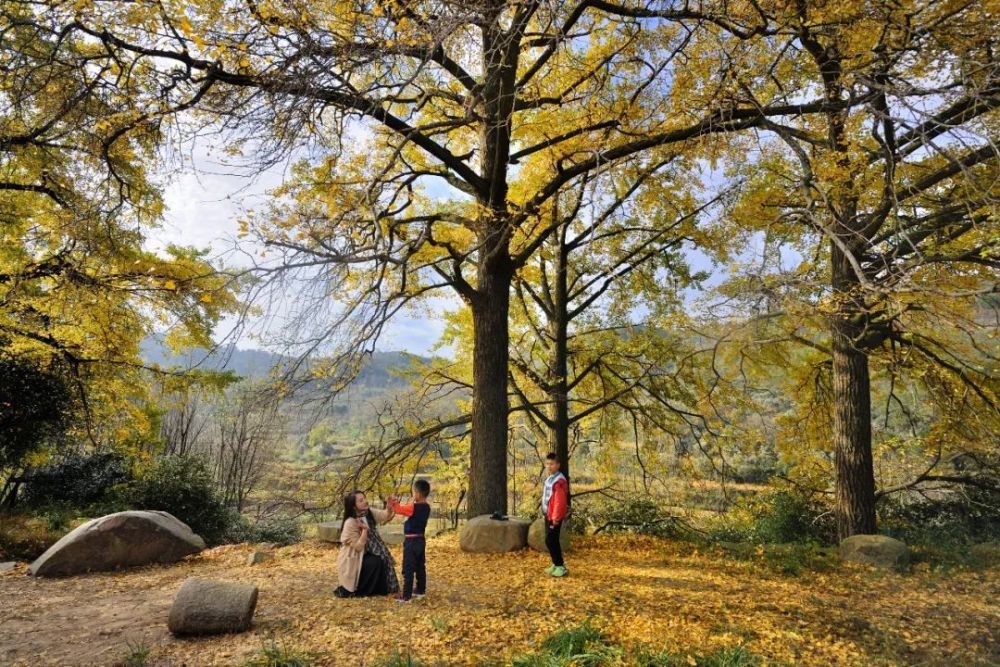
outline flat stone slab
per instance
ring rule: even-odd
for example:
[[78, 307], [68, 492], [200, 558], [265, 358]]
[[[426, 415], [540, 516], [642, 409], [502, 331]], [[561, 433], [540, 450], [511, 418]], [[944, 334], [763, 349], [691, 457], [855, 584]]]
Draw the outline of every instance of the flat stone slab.
[[[546, 531], [545, 520], [540, 518], [531, 523], [528, 534], [528, 545], [533, 549], [540, 552], [548, 553], [548, 549], [545, 543]], [[570, 550], [571, 544], [570, 529], [567, 521], [564, 521], [561, 526], [560, 533], [560, 543], [564, 552]]]
[[15, 571], [17, 567], [18, 563], [14, 561], [9, 562], [4, 562], [0, 563], [0, 574], [3, 574]]
[[[317, 528], [317, 540], [328, 542], [339, 544], [342, 521], [338, 520], [337, 521], [325, 522], [316, 524]], [[395, 524], [393, 525], [384, 525], [378, 527], [379, 535], [386, 544], [393, 545], [397, 545], [402, 544], [405, 538], [403, 533], [401, 524]]]
[[243, 632], [250, 628], [258, 597], [258, 588], [253, 585], [191, 577], [184, 581], [173, 602], [168, 619], [168, 628], [174, 635], [201, 635]]
[[337, 521], [325, 522], [317, 524], [317, 538], [322, 541], [330, 542], [339, 544], [340, 540], [340, 534], [342, 525], [342, 521]]
[[529, 528], [532, 523], [528, 520], [511, 517], [505, 520], [494, 520], [488, 515], [480, 515], [466, 522], [460, 533], [460, 548], [464, 551], [472, 553], [501, 553], [522, 549], [527, 546]]
[[29, 566], [29, 574], [36, 576], [63, 576], [158, 563], [173, 563], [205, 549], [205, 542], [185, 524], [165, 511], [127, 511], [107, 515], [84, 523], [60, 539]]

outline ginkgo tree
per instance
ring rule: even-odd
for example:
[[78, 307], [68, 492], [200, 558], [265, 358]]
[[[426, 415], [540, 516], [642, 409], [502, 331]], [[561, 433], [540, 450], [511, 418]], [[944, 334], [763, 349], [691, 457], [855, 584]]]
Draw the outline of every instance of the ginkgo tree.
[[474, 330], [471, 471], [468, 509], [471, 514], [507, 509], [508, 319], [512, 278], [555, 229], [538, 216], [555, 194], [589, 173], [610, 168], [656, 147], [685, 145], [705, 135], [751, 127], [765, 118], [785, 118], [839, 106], [842, 102], [770, 85], [764, 70], [753, 103], [717, 75], [742, 59], [741, 44], [766, 34], [750, 27], [757, 13], [753, 4], [705, 3], [695, 8], [660, 2], [576, 0], [482, 0], [471, 2], [326, 1], [322, 2], [84, 3], [54, 6], [50, 19], [128, 64], [159, 72], [160, 94], [148, 96], [147, 107], [188, 105], [254, 142], [258, 158], [274, 160], [292, 147], [316, 157], [301, 173], [333, 210], [318, 234], [312, 224], [297, 230], [295, 215], [261, 234], [283, 251], [284, 269], [302, 278], [310, 270], [341, 299], [336, 313], [326, 308], [325, 328], [302, 337], [306, 348], [316, 349], [346, 327], [355, 352], [369, 349], [386, 319], [418, 295], [447, 286], [469, 306]]
[[154, 83], [137, 71], [127, 76], [121, 64], [81, 35], [51, 26], [45, 6], [3, 3], [0, 12], [0, 93], [5, 102], [0, 113], [0, 356], [57, 370], [75, 385], [85, 435], [96, 444], [119, 442], [144, 431], [146, 420], [139, 399], [143, 394], [141, 341], [157, 327], [176, 345], [210, 345], [212, 325], [235, 305], [230, 276], [220, 273], [199, 251], [174, 246], [158, 253], [146, 248], [147, 233], [158, 223], [163, 207], [148, 164], [154, 163], [163, 119], [137, 106], [143, 90]]
[[[839, 536], [876, 531], [876, 499], [885, 493], [929, 482], [975, 480], [949, 466], [962, 456], [981, 457], [984, 443], [995, 442], [1000, 424], [1000, 378], [995, 345], [996, 305], [986, 298], [998, 290], [1000, 228], [997, 222], [1000, 84], [996, 35], [996, 8], [983, 3], [814, 4], [801, 2], [760, 11], [760, 24], [780, 45], [771, 68], [781, 85], [819, 89], [832, 107], [823, 113], [790, 120], [766, 120], [758, 131], [732, 144], [731, 170], [749, 183], [728, 218], [734, 238], [753, 231], [764, 242], [764, 259], [734, 277], [722, 291], [737, 307], [744, 333], [767, 342], [751, 346], [744, 336], [733, 339], [790, 369], [788, 378], [801, 400], [796, 417], [788, 421], [789, 449], [832, 451]], [[882, 436], [912, 443], [920, 456], [910, 479], [888, 479], [877, 489], [873, 453], [873, 396], [884, 400]]]

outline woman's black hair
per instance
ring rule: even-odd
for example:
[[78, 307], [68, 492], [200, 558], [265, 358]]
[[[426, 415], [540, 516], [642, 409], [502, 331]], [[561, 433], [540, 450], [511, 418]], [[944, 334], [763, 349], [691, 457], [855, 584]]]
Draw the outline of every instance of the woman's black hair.
[[[359, 518], [356, 502], [357, 496], [364, 492], [355, 490], [344, 495], [344, 513], [342, 525], [342, 529], [348, 518]], [[369, 508], [364, 515], [366, 519], [370, 530], [377, 531], [377, 523]]]

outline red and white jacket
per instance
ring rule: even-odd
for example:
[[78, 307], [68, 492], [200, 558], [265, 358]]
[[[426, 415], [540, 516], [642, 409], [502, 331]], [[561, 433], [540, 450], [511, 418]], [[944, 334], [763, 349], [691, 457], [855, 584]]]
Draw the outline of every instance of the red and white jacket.
[[544, 484], [541, 508], [547, 522], [551, 524], [561, 522], [566, 518], [568, 507], [568, 480], [560, 471], [547, 478]]

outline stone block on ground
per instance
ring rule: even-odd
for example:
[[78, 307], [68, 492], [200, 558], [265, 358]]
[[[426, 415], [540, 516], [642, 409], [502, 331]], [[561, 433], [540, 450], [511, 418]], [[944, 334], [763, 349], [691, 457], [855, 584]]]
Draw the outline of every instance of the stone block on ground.
[[474, 553], [501, 553], [525, 548], [527, 544], [530, 521], [513, 517], [506, 520], [494, 520], [488, 515], [482, 515], [474, 518], [465, 523], [460, 533], [460, 546], [463, 551]]
[[273, 560], [274, 558], [273, 554], [265, 551], [255, 551], [250, 553], [247, 559], [247, 565], [255, 565]]
[[336, 543], [340, 543], [340, 536], [342, 521], [325, 522], [317, 524], [317, 538], [322, 541]]
[[0, 562], [0, 574], [12, 572], [17, 568], [18, 563], [14, 561], [8, 562]]
[[71, 531], [48, 549], [29, 566], [29, 573], [36, 576], [62, 576], [158, 563], [173, 563], [205, 549], [205, 542], [185, 524], [168, 513], [160, 511], [127, 511], [112, 514], [89, 521]]
[[[546, 533], [546, 527], [544, 518], [539, 518], [531, 523], [528, 534], [528, 545], [533, 549], [540, 552], [547, 553], [548, 549], [545, 543]], [[560, 541], [563, 551], [568, 551], [571, 547], [570, 529], [567, 521], [564, 521], [560, 530]]]
[[909, 566], [910, 554], [909, 549], [906, 544], [893, 538], [882, 535], [854, 535], [840, 542], [839, 553], [843, 560], [872, 565], [879, 567], [900, 570], [904, 569]]
[[227, 582], [194, 577], [185, 580], [175, 597], [169, 613], [168, 628], [174, 635], [199, 635], [242, 632], [250, 628], [258, 597], [258, 589], [255, 585]]

